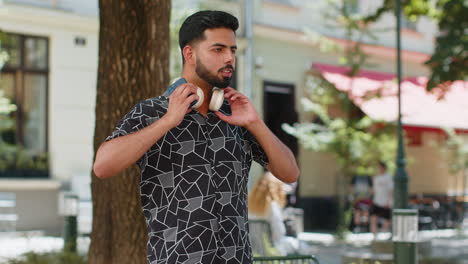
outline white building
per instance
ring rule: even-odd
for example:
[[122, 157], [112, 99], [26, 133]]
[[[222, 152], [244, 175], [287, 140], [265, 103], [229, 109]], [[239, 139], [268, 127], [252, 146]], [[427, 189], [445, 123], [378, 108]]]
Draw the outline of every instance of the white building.
[[[0, 87], [12, 101], [17, 104], [19, 110], [14, 114], [17, 121], [15, 139], [24, 144], [27, 149], [36, 152], [48, 151], [50, 157], [49, 174], [44, 178], [1, 177], [0, 182], [0, 192], [16, 192], [17, 230], [39, 229], [58, 234], [61, 229], [61, 218], [58, 214], [58, 197], [61, 190], [68, 189], [71, 178], [84, 175], [88, 178], [91, 171], [93, 153], [94, 115], [98, 52], [98, 3], [94, 0], [73, 1], [67, 0], [60, 1], [52, 0], [20, 1], [0, 1], [0, 30], [8, 34], [10, 61], [3, 69], [0, 78]], [[89, 193], [82, 193], [83, 199], [90, 199]]]

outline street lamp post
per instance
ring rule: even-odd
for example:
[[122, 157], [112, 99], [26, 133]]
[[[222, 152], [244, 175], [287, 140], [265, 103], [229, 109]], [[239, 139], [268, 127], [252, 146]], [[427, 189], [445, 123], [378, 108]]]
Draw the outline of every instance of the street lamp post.
[[[401, 233], [402, 229], [407, 230], [412, 228], [407, 225], [415, 221], [402, 221], [404, 215], [410, 215], [414, 219], [415, 214], [417, 222], [417, 210], [408, 210], [408, 176], [405, 168], [406, 164], [404, 145], [402, 124], [401, 105], [401, 43], [401, 5], [400, 0], [396, 0], [395, 7], [396, 25], [397, 67], [398, 89], [398, 124], [397, 128], [398, 138], [398, 149], [396, 162], [397, 166], [394, 178], [395, 185], [394, 192], [394, 202], [393, 221], [394, 239], [393, 237], [394, 263], [397, 264], [417, 264], [417, 258], [416, 241], [413, 239], [402, 239], [395, 234]], [[417, 224], [415, 233], [417, 233]]]
[[64, 234], [63, 232], [64, 242], [64, 251], [69, 252], [76, 252], [77, 246], [77, 237], [78, 233], [77, 228], [77, 223], [78, 207], [79, 199], [77, 195], [70, 193], [64, 193], [61, 199], [60, 213], [65, 217]]
[[400, 38], [401, 32], [401, 27], [400, 29], [401, 22], [400, 18], [401, 14], [400, 0], [396, 0], [396, 11], [397, 28], [396, 32], [397, 46], [397, 72], [398, 94], [398, 124], [397, 128], [398, 138], [398, 148], [396, 164], [397, 162], [397, 168], [394, 179], [395, 183], [394, 202], [394, 207], [397, 208], [406, 209], [408, 206], [407, 199], [408, 201], [408, 190], [407, 186], [408, 182], [408, 178], [407, 173], [405, 168], [406, 164], [404, 145], [402, 124], [401, 103], [401, 42]]

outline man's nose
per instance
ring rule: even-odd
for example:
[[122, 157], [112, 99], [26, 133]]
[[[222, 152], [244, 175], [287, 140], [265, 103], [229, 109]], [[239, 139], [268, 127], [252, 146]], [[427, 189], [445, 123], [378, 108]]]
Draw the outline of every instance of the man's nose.
[[224, 59], [226, 64], [228, 64], [233, 65], [235, 62], [235, 56], [234, 52], [230, 51], [227, 51], [225, 55], [225, 58]]

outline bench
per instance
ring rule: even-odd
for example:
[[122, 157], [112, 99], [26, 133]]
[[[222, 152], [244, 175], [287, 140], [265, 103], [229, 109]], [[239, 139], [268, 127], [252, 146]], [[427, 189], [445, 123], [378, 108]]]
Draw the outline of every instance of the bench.
[[16, 194], [12, 192], [0, 192], [0, 232], [16, 232], [16, 225], [18, 218], [16, 211]]
[[311, 255], [298, 255], [278, 256], [279, 252], [273, 246], [272, 238], [272, 234], [270, 224], [266, 220], [256, 219], [249, 219], [249, 236], [251, 244], [254, 257], [254, 263], [271, 264], [319, 264], [319, 262], [315, 256]]

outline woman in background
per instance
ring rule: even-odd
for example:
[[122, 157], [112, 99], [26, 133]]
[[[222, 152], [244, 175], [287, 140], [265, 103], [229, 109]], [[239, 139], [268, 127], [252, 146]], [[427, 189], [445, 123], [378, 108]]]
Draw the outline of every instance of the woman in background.
[[254, 219], [261, 219], [265, 220], [270, 224], [272, 235], [273, 246], [283, 255], [294, 254], [298, 253], [300, 243], [295, 237], [286, 236], [286, 228], [284, 222], [283, 209], [286, 205], [286, 196], [284, 183], [279, 180], [275, 177], [270, 172], [266, 172], [260, 179], [258, 179], [248, 197], [249, 218]]

